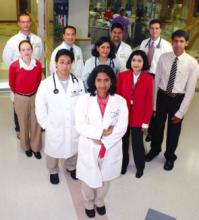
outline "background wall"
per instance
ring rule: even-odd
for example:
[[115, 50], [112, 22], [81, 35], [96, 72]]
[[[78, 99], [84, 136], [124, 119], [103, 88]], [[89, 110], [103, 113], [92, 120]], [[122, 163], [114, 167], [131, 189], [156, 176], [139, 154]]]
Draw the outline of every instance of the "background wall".
[[17, 19], [17, 13], [16, 0], [0, 0], [0, 21], [16, 21]]
[[88, 36], [88, 25], [89, 7], [89, 0], [80, 0], [82, 1], [76, 0], [69, 0], [69, 9], [68, 24], [71, 25], [75, 26], [77, 29], [77, 37], [83, 38]]

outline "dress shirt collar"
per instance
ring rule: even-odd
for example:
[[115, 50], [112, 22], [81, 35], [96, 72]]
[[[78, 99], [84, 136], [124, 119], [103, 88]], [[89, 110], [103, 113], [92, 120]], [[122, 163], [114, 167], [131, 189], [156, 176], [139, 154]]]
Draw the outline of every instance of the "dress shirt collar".
[[26, 35], [20, 31], [19, 32], [19, 33], [25, 40], [27, 36], [29, 36], [31, 39], [31, 32], [29, 35]]
[[31, 57], [31, 61], [29, 65], [26, 64], [22, 59], [23, 58], [19, 58], [19, 66], [21, 70], [22, 68], [26, 70], [32, 70], [36, 65], [36, 60], [32, 58]]
[[172, 54], [172, 60], [176, 59], [174, 58], [176, 57], [179, 59], [177, 60], [181, 61], [185, 59], [186, 59], [186, 52], [184, 51], [181, 55], [177, 57], [174, 52]]
[[66, 49], [70, 50], [70, 49], [72, 46], [74, 50], [74, 44], [71, 45], [67, 44], [65, 41], [63, 42], [66, 48]]
[[154, 43], [154, 47], [155, 47], [159, 44], [160, 40], [160, 37], [158, 37], [155, 41], [151, 39], [150, 40], [150, 45], [149, 45], [150, 47], [153, 41]]

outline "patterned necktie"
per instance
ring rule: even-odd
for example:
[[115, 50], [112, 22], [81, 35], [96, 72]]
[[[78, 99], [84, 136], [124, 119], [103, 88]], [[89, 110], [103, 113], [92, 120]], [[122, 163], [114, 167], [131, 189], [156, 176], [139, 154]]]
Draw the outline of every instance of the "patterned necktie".
[[168, 83], [166, 92], [167, 91], [169, 93], [171, 93], [173, 89], [174, 85], [174, 83], [176, 76], [177, 68], [177, 64], [178, 58], [176, 57], [173, 63], [171, 68], [169, 80]]
[[153, 40], [148, 50], [148, 54], [147, 55], [149, 64], [150, 66], [153, 58], [153, 57], [155, 49], [154, 45], [154, 41]]
[[26, 40], [30, 42], [30, 37], [28, 36], [27, 35]]

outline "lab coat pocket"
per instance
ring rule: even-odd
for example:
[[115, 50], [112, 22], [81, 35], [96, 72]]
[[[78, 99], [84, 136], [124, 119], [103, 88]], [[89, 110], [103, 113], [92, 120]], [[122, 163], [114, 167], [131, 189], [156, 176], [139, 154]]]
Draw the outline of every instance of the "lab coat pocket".
[[64, 131], [62, 127], [49, 127], [51, 126], [47, 127], [46, 132], [46, 137], [47, 147], [48, 145], [50, 149], [51, 148], [52, 151], [56, 150], [57, 151], [61, 150], [64, 146]]

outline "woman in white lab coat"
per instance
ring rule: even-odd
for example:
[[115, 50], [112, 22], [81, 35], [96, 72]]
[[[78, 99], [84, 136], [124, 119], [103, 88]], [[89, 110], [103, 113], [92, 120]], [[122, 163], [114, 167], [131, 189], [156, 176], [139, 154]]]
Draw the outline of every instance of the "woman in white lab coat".
[[122, 162], [122, 137], [127, 129], [128, 117], [128, 112], [126, 102], [123, 98], [115, 93], [116, 81], [116, 77], [112, 68], [106, 65], [100, 65], [95, 67], [90, 76], [88, 82], [88, 93], [81, 97], [77, 102], [75, 114], [77, 131], [80, 133], [78, 148], [77, 173], [77, 177], [82, 181], [82, 193], [85, 207], [85, 211], [88, 217], [95, 217], [95, 212], [94, 207], [96, 207], [98, 214], [103, 215], [106, 213], [104, 202], [104, 197], [107, 191], [109, 181], [119, 176], [120, 174]]
[[86, 60], [82, 75], [82, 79], [86, 88], [88, 88], [87, 81], [88, 78], [94, 68], [99, 65], [105, 64], [113, 68], [114, 71], [116, 76], [120, 71], [121, 70], [120, 66], [119, 61], [116, 57], [115, 53], [114, 52], [114, 45], [108, 37], [104, 36], [101, 36], [96, 42], [92, 50], [92, 57], [87, 60]]
[[78, 138], [79, 136], [75, 128], [74, 115], [74, 110], [76, 102], [80, 95], [84, 94], [84, 89], [82, 81], [75, 76], [70, 72], [72, 64], [74, 57], [73, 53], [65, 49], [60, 49], [57, 53], [55, 58], [57, 71], [54, 73], [40, 84], [36, 98], [36, 113], [37, 119], [40, 125], [45, 131], [45, 146], [44, 151], [47, 156], [47, 167], [50, 173], [50, 182], [53, 184], [59, 184], [58, 167], [58, 163], [61, 158], [67, 159], [65, 165], [66, 163], [66, 168], [70, 173], [72, 178], [76, 179], [76, 162], [77, 150]]

